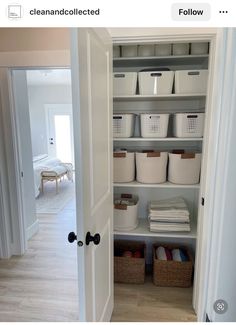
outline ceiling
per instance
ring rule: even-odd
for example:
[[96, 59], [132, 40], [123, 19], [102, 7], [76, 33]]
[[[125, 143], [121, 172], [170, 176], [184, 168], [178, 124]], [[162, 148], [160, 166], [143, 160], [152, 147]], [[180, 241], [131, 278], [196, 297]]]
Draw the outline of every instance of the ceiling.
[[70, 69], [48, 69], [42, 70], [27, 70], [27, 84], [32, 86], [53, 85], [71, 85], [71, 73]]

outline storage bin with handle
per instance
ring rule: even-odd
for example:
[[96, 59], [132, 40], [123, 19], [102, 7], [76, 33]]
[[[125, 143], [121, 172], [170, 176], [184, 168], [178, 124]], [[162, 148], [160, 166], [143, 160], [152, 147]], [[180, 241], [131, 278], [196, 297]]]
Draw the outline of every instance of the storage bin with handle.
[[160, 244], [154, 242], [153, 247], [153, 281], [154, 285], [158, 286], [171, 287], [181, 287], [185, 288], [187, 287], [191, 287], [192, 283], [193, 267], [193, 258], [188, 248], [186, 247], [179, 247], [176, 245], [161, 245], [170, 250], [177, 248], [181, 248], [186, 254], [188, 258], [188, 261], [186, 261], [162, 260], [158, 259], [156, 255], [156, 251]]
[[175, 71], [175, 93], [178, 94], [187, 94], [191, 93], [193, 94], [195, 93], [206, 94], [207, 88], [208, 74], [208, 70], [178, 70], [180, 71]]
[[199, 182], [200, 177], [201, 157], [201, 153], [169, 153], [168, 179], [171, 183], [186, 185], [191, 185], [200, 183]]
[[116, 138], [125, 138], [132, 137], [134, 132], [134, 128], [135, 116], [134, 114], [113, 114], [113, 137]]
[[114, 45], [113, 48], [113, 57], [115, 58], [120, 57], [120, 46]]
[[135, 95], [136, 91], [137, 83], [137, 73], [135, 72], [121, 72], [117, 73], [113, 73], [113, 92], [114, 96], [131, 95]]
[[[146, 246], [145, 242], [135, 241], [119, 240], [115, 240], [114, 243], [114, 281], [119, 283], [140, 284], [144, 283], [145, 279], [145, 270], [146, 250]], [[132, 255], [138, 251], [141, 253], [141, 257], [137, 258], [133, 257], [124, 257], [123, 254], [125, 251], [129, 251]]]
[[204, 126], [204, 122], [205, 114], [203, 113], [178, 113], [173, 115], [173, 133], [175, 137], [184, 137], [182, 138], [189, 137], [201, 137], [203, 136]]
[[189, 55], [189, 43], [176, 43], [172, 45], [172, 47], [173, 55], [177, 56], [182, 55]]
[[138, 55], [138, 46], [136, 45], [122, 45], [121, 47], [121, 51], [122, 57], [137, 57]]
[[139, 72], [138, 74], [139, 86], [139, 91], [141, 95], [160, 95], [171, 94], [172, 92], [174, 76], [174, 71], [150, 71], [148, 72]]
[[154, 45], [148, 44], [144, 45], [139, 45], [138, 48], [138, 56], [143, 57], [154, 56]]
[[194, 55], [201, 55], [208, 54], [208, 49], [209, 45], [208, 42], [198, 42], [196, 43], [191, 43], [191, 54]]
[[162, 183], [166, 181], [167, 164], [168, 158], [168, 153], [166, 152], [159, 152], [152, 151], [148, 152], [136, 152], [136, 171], [137, 175], [136, 178], [138, 182], [143, 183]]
[[149, 138], [153, 137], [154, 138], [162, 138], [167, 137], [168, 128], [169, 114], [140, 114], [141, 132], [141, 136], [145, 138], [145, 137]]
[[118, 151], [113, 153], [113, 174], [114, 182], [121, 183], [130, 182], [134, 181], [135, 177], [135, 154], [132, 152]]
[[114, 197], [114, 230], [121, 231], [129, 231], [135, 229], [138, 225], [138, 204], [139, 200], [138, 196], [130, 194], [115, 194]]
[[156, 44], [155, 47], [155, 55], [158, 56], [171, 56], [172, 52], [172, 44], [167, 44], [163, 43], [165, 44]]

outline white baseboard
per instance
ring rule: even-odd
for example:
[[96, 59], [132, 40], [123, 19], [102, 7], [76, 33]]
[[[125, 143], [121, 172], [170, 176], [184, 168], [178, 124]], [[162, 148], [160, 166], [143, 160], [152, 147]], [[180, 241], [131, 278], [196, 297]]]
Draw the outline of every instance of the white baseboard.
[[39, 230], [39, 223], [37, 219], [33, 224], [26, 229], [26, 234], [27, 240], [28, 240], [34, 236], [32, 235], [35, 235]]

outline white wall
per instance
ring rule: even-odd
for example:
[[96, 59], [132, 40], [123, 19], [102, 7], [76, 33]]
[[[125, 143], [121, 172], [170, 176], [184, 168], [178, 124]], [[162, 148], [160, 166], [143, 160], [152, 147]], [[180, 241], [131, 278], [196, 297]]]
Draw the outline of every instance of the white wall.
[[47, 129], [45, 109], [45, 104], [67, 104], [72, 102], [71, 95], [71, 85], [45, 85], [47, 86], [39, 85], [34, 85], [32, 86], [28, 86], [28, 94], [29, 102], [30, 118], [31, 130], [32, 148], [33, 156], [48, 153], [48, 146]]

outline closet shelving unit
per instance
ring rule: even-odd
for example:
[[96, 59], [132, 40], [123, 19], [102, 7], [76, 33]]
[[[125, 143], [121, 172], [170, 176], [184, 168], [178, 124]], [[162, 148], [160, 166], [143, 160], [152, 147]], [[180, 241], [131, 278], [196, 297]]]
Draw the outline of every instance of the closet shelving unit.
[[[180, 185], [167, 182], [160, 184], [143, 184], [135, 181], [130, 183], [114, 183], [114, 193], [131, 193], [139, 196], [139, 224], [137, 228], [131, 231], [114, 231], [115, 238], [121, 238], [140, 239], [148, 241], [165, 241], [189, 244], [195, 250], [195, 241], [197, 237], [197, 221], [199, 198], [199, 192], [200, 184], [188, 185]], [[137, 114], [144, 113], [169, 113], [171, 114], [185, 112], [204, 112], [206, 94], [173, 94], [167, 95], [152, 95], [114, 96], [113, 101], [114, 113], [133, 113]], [[149, 201], [174, 197], [175, 196], [180, 196], [184, 197], [189, 207], [191, 218], [191, 232], [150, 232], [149, 227], [147, 214], [147, 206]], [[145, 68], [167, 67], [171, 70], [185, 70], [208, 69], [208, 55], [185, 55], [183, 56], [143, 57], [113, 58], [113, 66], [114, 72], [124, 72], [139, 71]], [[145, 149], [151, 149], [163, 151], [170, 151], [174, 149], [183, 149], [191, 151], [202, 151], [203, 138], [174, 138], [171, 132], [172, 124], [171, 119], [167, 138], [141, 138], [138, 119], [136, 119], [135, 132], [134, 137], [130, 138], [114, 138], [114, 149], [119, 148], [126, 148], [133, 151]]]

